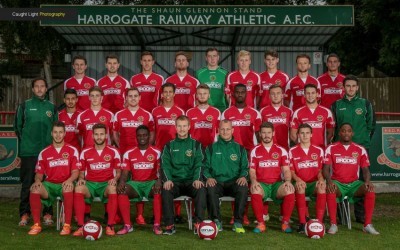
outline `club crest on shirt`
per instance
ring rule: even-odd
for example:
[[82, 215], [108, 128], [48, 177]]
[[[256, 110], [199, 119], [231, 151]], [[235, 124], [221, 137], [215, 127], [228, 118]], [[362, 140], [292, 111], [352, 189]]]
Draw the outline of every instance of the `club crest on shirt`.
[[115, 83], [115, 87], [117, 88], [121, 88], [122, 84], [120, 82], [116, 82], [118, 83]]
[[275, 82], [275, 84], [280, 86], [282, 83], [280, 79], [277, 79]]
[[99, 119], [100, 122], [105, 122], [106, 121], [106, 117], [105, 116], [101, 116]]
[[362, 115], [363, 114], [363, 110], [361, 108], [357, 108], [355, 111], [356, 114], [358, 115]]
[[170, 119], [176, 120], [177, 116], [174, 112], [173, 115], [172, 113], [170, 117], [172, 118]]
[[357, 158], [359, 155], [357, 152], [353, 152], [352, 155], [353, 158]]
[[236, 161], [238, 158], [238, 157], [236, 154], [232, 154], [231, 153], [230, 158], [232, 161]]
[[136, 119], [140, 122], [143, 122], [144, 118], [143, 116], [140, 116]]
[[314, 154], [311, 154], [311, 158], [314, 160], [317, 160], [318, 156], [316, 153], [312, 153]]
[[151, 154], [147, 156], [147, 160], [149, 161], [153, 161], [154, 160], [154, 156], [155, 155]]
[[213, 120], [213, 116], [211, 115], [209, 115], [206, 117], [207, 121], [211, 121], [210, 122]]
[[249, 114], [245, 114], [244, 118], [245, 116], [245, 119], [250, 119], [251, 117], [251, 115]]
[[335, 85], [339, 88], [343, 88], [343, 83], [341, 82], [339, 82]]
[[63, 158], [66, 159], [70, 156], [69, 155], [67, 152], [64, 152], [62, 155]]
[[210, 81], [215, 81], [216, 80], [216, 76], [214, 75], [210, 75]]
[[189, 82], [185, 82], [185, 86], [187, 87], [191, 87], [192, 84]]
[[286, 118], [287, 116], [288, 115], [284, 112], [282, 112], [281, 115], [282, 118]]
[[155, 80], [151, 80], [150, 83], [152, 85], [156, 85], [157, 83], [157, 81]]
[[106, 161], [110, 161], [111, 160], [111, 156], [108, 154], [104, 156], [104, 160]]
[[188, 151], [187, 149], [185, 153], [187, 157], [191, 157], [193, 155], [193, 151], [190, 149], [188, 149]]
[[317, 118], [318, 121], [323, 121], [323, 116], [322, 115], [318, 115]]
[[53, 115], [54, 114], [50, 111], [46, 111], [46, 115], [49, 117], [52, 117]]
[[272, 156], [273, 159], [278, 159], [279, 158], [279, 154], [277, 153], [273, 153]]
[[89, 83], [85, 83], [84, 86], [84, 88], [89, 89], [91, 88], [91, 84]]

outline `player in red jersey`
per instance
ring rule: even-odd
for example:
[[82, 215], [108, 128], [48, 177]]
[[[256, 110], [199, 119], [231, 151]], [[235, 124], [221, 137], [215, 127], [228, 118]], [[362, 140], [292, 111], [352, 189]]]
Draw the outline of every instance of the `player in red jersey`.
[[142, 72], [131, 77], [130, 84], [132, 88], [134, 86], [138, 88], [142, 98], [141, 99], [139, 105], [148, 112], [152, 112], [153, 109], [159, 105], [160, 90], [161, 86], [164, 82], [164, 78], [160, 75], [153, 72], [153, 66], [155, 62], [154, 57], [152, 53], [148, 51], [141, 52], [141, 58], [140, 63], [142, 67]]
[[[103, 91], [97, 85], [89, 90], [89, 96], [91, 103], [91, 107], [88, 109], [80, 113], [77, 118], [77, 124], [76, 126], [82, 139], [83, 144], [82, 148], [89, 147], [93, 146], [94, 144], [92, 133], [93, 133], [92, 128], [94, 124], [101, 123], [107, 125], [107, 135], [109, 135], [112, 128], [113, 113], [106, 109], [102, 107]], [[111, 142], [111, 138], [107, 138], [109, 143]]]
[[291, 123], [290, 128], [290, 137], [293, 142], [297, 143], [298, 139], [298, 129], [301, 124], [306, 123], [310, 125], [313, 129], [313, 135], [311, 139], [311, 144], [315, 145], [324, 149], [331, 141], [333, 137], [335, 122], [331, 111], [328, 109], [318, 104], [317, 99], [317, 87], [313, 84], [306, 84], [305, 87], [306, 105], [300, 108], [294, 112]]
[[321, 100], [320, 104], [326, 108], [330, 108], [335, 101], [344, 97], [344, 90], [343, 81], [345, 76], [339, 73], [340, 61], [338, 55], [332, 53], [328, 55], [326, 64], [328, 71], [317, 78], [321, 85]]
[[113, 126], [113, 131], [114, 141], [122, 155], [129, 149], [137, 146], [137, 141], [135, 136], [137, 127], [141, 125], [145, 125], [149, 127], [150, 131], [150, 144], [154, 144], [154, 123], [153, 116], [148, 112], [139, 106], [140, 100], [142, 99], [141, 94], [137, 87], [132, 87], [127, 90], [127, 108], [117, 112], [114, 117]]
[[166, 78], [165, 83], [171, 83], [176, 86], [175, 97], [175, 104], [186, 112], [189, 109], [195, 106], [195, 95], [197, 86], [200, 84], [199, 81], [188, 73], [189, 61], [188, 54], [183, 51], [178, 51], [175, 56], [175, 63], [176, 73], [170, 77]]
[[298, 133], [300, 143], [290, 149], [289, 153], [291, 173], [293, 181], [295, 182], [295, 190], [296, 204], [300, 223], [297, 232], [304, 233], [305, 228], [307, 207], [305, 197], [309, 197], [314, 200], [316, 195], [316, 217], [322, 224], [326, 203], [326, 187], [325, 180], [322, 174], [322, 166], [324, 155], [322, 148], [315, 146], [311, 144], [311, 139], [313, 132], [312, 127], [305, 123], [299, 126]]
[[248, 107], [255, 108], [259, 101], [260, 81], [260, 76], [255, 72], [250, 69], [251, 61], [251, 56], [250, 52], [245, 50], [240, 50], [237, 56], [237, 62], [239, 69], [228, 74], [225, 85], [225, 93], [227, 96], [228, 103], [232, 106], [236, 103], [233, 96], [234, 92], [234, 89], [237, 84], [245, 84], [247, 93], [246, 98], [246, 104]]
[[64, 93], [64, 98], [65, 108], [59, 112], [59, 121], [62, 121], [65, 125], [66, 134], [64, 139], [66, 143], [70, 144], [76, 148], [80, 151], [81, 147], [81, 143], [79, 139], [78, 131], [76, 125], [77, 118], [81, 111], [77, 110], [76, 106], [78, 99], [77, 93], [75, 89], [66, 89]]
[[85, 203], [91, 204], [94, 198], [95, 197], [99, 197], [103, 203], [107, 203], [108, 218], [106, 230], [106, 234], [110, 236], [115, 235], [114, 227], [118, 204], [117, 197], [117, 191], [116, 186], [121, 173], [120, 167], [121, 163], [121, 158], [117, 149], [111, 146], [106, 145], [107, 128], [104, 124], [98, 123], [93, 126], [93, 139], [96, 145], [82, 150], [80, 158], [82, 166], [80, 170], [79, 179], [75, 188], [74, 199], [74, 208], [77, 219], [78, 229], [72, 234], [75, 236], [83, 236], [83, 230], [85, 207]]
[[78, 97], [77, 109], [82, 111], [88, 109], [90, 106], [89, 93], [89, 89], [96, 85], [96, 80], [85, 75], [85, 72], [87, 68], [87, 60], [84, 56], [78, 55], [73, 58], [72, 62], [72, 66], [74, 70], [75, 74], [64, 82], [64, 92], [68, 89], [75, 89], [77, 93]]
[[[35, 181], [31, 187], [30, 192], [30, 201], [31, 211], [33, 216], [34, 224], [28, 234], [32, 235], [36, 235], [41, 232], [40, 217], [42, 204], [46, 206], [51, 206], [58, 196], [63, 197], [65, 213], [65, 223], [59, 235], [69, 235], [71, 232], [71, 223], [73, 207], [73, 192], [74, 186], [73, 182], [78, 178], [80, 163], [77, 149], [64, 142], [66, 132], [64, 123], [58, 121], [53, 124], [51, 135], [53, 140], [52, 144], [41, 151], [39, 155], [36, 167]], [[43, 179], [44, 175], [46, 176], [44, 182]]]
[[[283, 232], [288, 233], [292, 232], [289, 222], [294, 207], [295, 201], [294, 188], [291, 182], [291, 174], [289, 166], [289, 161], [287, 151], [283, 148], [273, 143], [273, 138], [274, 128], [273, 124], [269, 122], [266, 122], [261, 125], [259, 134], [260, 134], [261, 143], [252, 150], [250, 154], [250, 176], [251, 184], [250, 188], [251, 194], [251, 202], [258, 224], [252, 232], [259, 233], [265, 232], [266, 228], [263, 216], [263, 201], [270, 197], [275, 203], [282, 204], [282, 215], [283, 215], [281, 228]], [[284, 179], [282, 183], [282, 175]]]
[[221, 114], [219, 110], [212, 106], [208, 105], [208, 100], [210, 97], [210, 89], [208, 85], [204, 84], [200, 84], [196, 91], [196, 96], [198, 104], [197, 106], [188, 110], [186, 114], [191, 120], [190, 129], [190, 133], [192, 138], [198, 141], [202, 144], [203, 150], [214, 142], [216, 138], [217, 131], [219, 124]]
[[[138, 146], [127, 151], [123, 157], [122, 174], [117, 187], [118, 195], [118, 206], [125, 224], [123, 228], [117, 232], [118, 236], [134, 231], [130, 219], [130, 203], [129, 199], [133, 199], [136, 201], [142, 201], [143, 198], [153, 198], [153, 208], [154, 220], [153, 231], [157, 236], [162, 234], [161, 225], [161, 189], [162, 185], [159, 173], [161, 152], [156, 148], [150, 145], [150, 131], [148, 127], [144, 125], [137, 127], [136, 134]], [[129, 173], [131, 173], [131, 180], [128, 180]]]
[[124, 108], [126, 89], [130, 88], [129, 82], [124, 78], [118, 74], [118, 70], [120, 66], [119, 59], [117, 55], [107, 55], [106, 60], [105, 66], [107, 70], [107, 75], [99, 79], [96, 84], [98, 86], [102, 89], [104, 94], [103, 103], [102, 102], [103, 107], [109, 110], [115, 114], [118, 111]]
[[[369, 169], [370, 164], [366, 150], [361, 146], [353, 142], [352, 143], [353, 129], [349, 123], [344, 123], [340, 126], [339, 133], [340, 140], [327, 148], [325, 154], [323, 172], [327, 185], [327, 203], [331, 226], [328, 231], [329, 234], [335, 234], [338, 230], [336, 218], [337, 206], [337, 199], [341, 200], [345, 196], [349, 197], [349, 202], [356, 202], [358, 198], [364, 197], [364, 201], [365, 217], [363, 231], [375, 235], [379, 234], [372, 225], [372, 216], [375, 205], [375, 188], [371, 181], [371, 177]], [[364, 181], [358, 180], [360, 167], [362, 171]]]
[[258, 105], [259, 110], [263, 108], [272, 104], [270, 97], [270, 90], [269, 92], [271, 86], [280, 86], [284, 90], [289, 79], [289, 76], [285, 73], [279, 70], [278, 71], [278, 66], [279, 60], [278, 53], [274, 50], [267, 50], [264, 55], [264, 62], [266, 66], [266, 70], [260, 74], [260, 81], [261, 79], [260, 88], [260, 99]]
[[311, 63], [310, 57], [306, 54], [299, 54], [296, 58], [297, 70], [298, 72], [296, 76], [289, 80], [286, 86], [285, 91], [285, 98], [284, 102], [286, 106], [290, 108], [294, 111], [301, 107], [305, 104], [304, 93], [304, 86], [307, 84], [313, 84], [317, 86], [318, 90], [318, 97], [320, 97], [321, 92], [321, 88], [320, 84], [318, 80], [312, 76], [308, 72], [311, 67], [310, 61]]

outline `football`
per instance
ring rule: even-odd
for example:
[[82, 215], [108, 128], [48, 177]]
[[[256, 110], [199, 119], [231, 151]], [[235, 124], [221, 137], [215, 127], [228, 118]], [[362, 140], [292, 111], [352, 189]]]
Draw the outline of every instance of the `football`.
[[198, 230], [198, 235], [200, 239], [208, 240], [212, 240], [217, 236], [218, 230], [216, 225], [213, 221], [209, 220], [204, 220], [204, 221], [200, 223]]
[[316, 219], [311, 219], [306, 223], [305, 228], [305, 234], [310, 238], [314, 239], [318, 239], [323, 238], [323, 237], [325, 233], [325, 229], [324, 224], [319, 221]]
[[91, 220], [84, 224], [83, 231], [83, 235], [86, 240], [93, 240], [91, 241], [97, 240], [101, 237], [102, 233], [102, 227], [100, 223], [96, 221], [92, 220]]

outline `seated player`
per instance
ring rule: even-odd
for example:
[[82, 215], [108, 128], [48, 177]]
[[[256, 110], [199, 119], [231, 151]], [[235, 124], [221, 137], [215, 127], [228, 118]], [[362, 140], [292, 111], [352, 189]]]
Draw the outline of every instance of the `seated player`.
[[[270, 197], [277, 205], [282, 203], [282, 221], [281, 228], [283, 232], [288, 233], [292, 232], [289, 222], [294, 206], [295, 201], [294, 188], [291, 182], [291, 174], [289, 166], [289, 161], [287, 151], [283, 148], [273, 143], [274, 127], [272, 123], [269, 122], [265, 122], [261, 125], [259, 135], [260, 135], [261, 143], [252, 150], [250, 154], [250, 176], [251, 184], [250, 188], [251, 194], [251, 202], [255, 216], [257, 220], [258, 224], [252, 232], [259, 233], [266, 231], [266, 226], [263, 217], [263, 202]], [[284, 178], [284, 182], [282, 182], [282, 174]]]
[[311, 144], [312, 131], [312, 127], [305, 123], [298, 126], [298, 136], [300, 143], [290, 149], [289, 155], [292, 178], [295, 184], [295, 196], [299, 219], [299, 226], [297, 232], [304, 233], [305, 228], [307, 207], [305, 197], [309, 197], [314, 200], [316, 195], [316, 217], [322, 224], [325, 211], [326, 199], [326, 185], [322, 173], [322, 165], [324, 154], [323, 149]]
[[[138, 146], [131, 149], [126, 152], [123, 157], [122, 174], [117, 187], [118, 195], [118, 206], [124, 222], [124, 227], [116, 233], [120, 235], [126, 234], [133, 231], [133, 227], [130, 218], [130, 203], [129, 199], [136, 199], [136, 201], [142, 201], [143, 198], [153, 198], [153, 205], [154, 223], [153, 230], [156, 235], [162, 234], [160, 223], [161, 217], [161, 179], [159, 179], [159, 165], [161, 152], [153, 146], [150, 146], [150, 131], [148, 127], [144, 125], [140, 125], [136, 130], [136, 137]], [[131, 174], [131, 180], [128, 180], [129, 171]]]
[[[348, 123], [343, 123], [339, 129], [339, 141], [331, 145], [326, 149], [324, 163], [323, 173], [327, 183], [327, 203], [331, 226], [328, 231], [329, 234], [336, 234], [338, 230], [336, 218], [337, 208], [337, 200], [342, 200], [346, 195], [350, 202], [357, 202], [357, 199], [364, 197], [365, 220], [363, 230], [365, 232], [375, 235], [379, 234], [372, 225], [372, 216], [375, 204], [375, 188], [369, 179], [371, 178], [369, 168], [370, 164], [366, 150], [361, 146], [352, 142], [353, 132], [352, 126]], [[364, 181], [360, 181], [358, 177], [360, 167], [362, 171]]]
[[[30, 190], [30, 204], [34, 222], [34, 224], [28, 234], [32, 235], [36, 235], [40, 233], [42, 229], [40, 222], [40, 216], [42, 204], [46, 206], [51, 206], [58, 196], [63, 198], [65, 213], [65, 223], [59, 235], [69, 235], [71, 232], [71, 222], [73, 206], [73, 190], [74, 186], [73, 182], [77, 179], [79, 172], [78, 168], [80, 167], [79, 157], [77, 149], [68, 144], [64, 143], [64, 139], [66, 134], [64, 122], [55, 122], [53, 125], [51, 135], [53, 140], [52, 144], [47, 147], [40, 152], [35, 172], [36, 172], [35, 181]], [[44, 176], [46, 176], [45, 180], [43, 181]]]
[[108, 220], [106, 230], [106, 235], [112, 236], [115, 235], [114, 227], [117, 210], [117, 194], [116, 187], [120, 174], [120, 165], [121, 159], [118, 150], [112, 146], [106, 145], [107, 131], [106, 125], [99, 123], [94, 125], [92, 129], [93, 131], [94, 146], [84, 149], [81, 154], [80, 158], [82, 166], [80, 170], [79, 179], [75, 188], [74, 201], [74, 208], [77, 219], [78, 228], [73, 234], [73, 236], [83, 236], [83, 230], [85, 207], [85, 203], [91, 204], [95, 197], [99, 197], [103, 203], [107, 203]]

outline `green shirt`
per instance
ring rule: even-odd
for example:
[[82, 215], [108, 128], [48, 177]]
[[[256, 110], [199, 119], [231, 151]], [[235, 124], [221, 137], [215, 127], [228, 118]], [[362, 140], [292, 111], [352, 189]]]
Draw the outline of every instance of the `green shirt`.
[[199, 81], [201, 83], [207, 84], [210, 88], [210, 95], [209, 104], [219, 109], [221, 113], [227, 108], [227, 104], [224, 91], [225, 87], [225, 80], [228, 73], [225, 69], [219, 67], [215, 70], [209, 70], [207, 66], [206, 66], [196, 71], [196, 77]]

